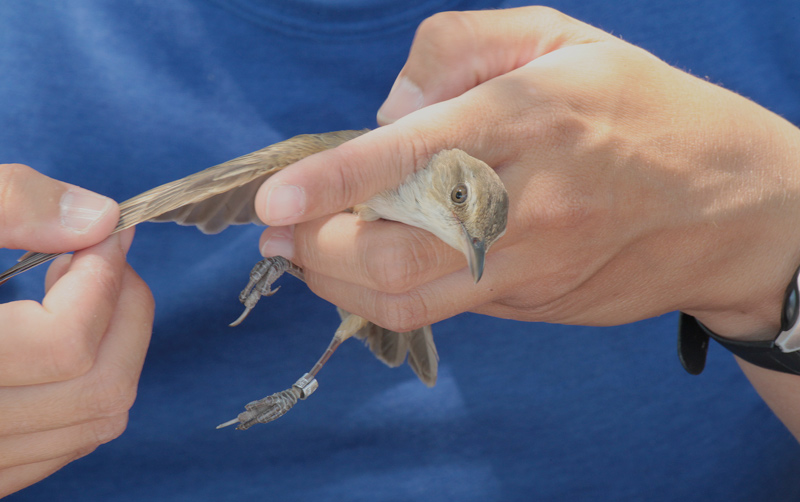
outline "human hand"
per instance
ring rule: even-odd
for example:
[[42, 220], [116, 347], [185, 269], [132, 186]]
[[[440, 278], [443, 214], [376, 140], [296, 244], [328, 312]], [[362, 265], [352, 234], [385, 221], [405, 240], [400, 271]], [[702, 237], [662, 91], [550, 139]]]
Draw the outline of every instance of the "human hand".
[[46, 295], [41, 304], [31, 301], [17, 301], [0, 305], [0, 429], [0, 497], [28, 486], [121, 434], [126, 425], [128, 411], [135, 397], [137, 384], [152, 326], [153, 301], [148, 288], [124, 260], [133, 236], [133, 229], [107, 237], [118, 221], [118, 208], [115, 201], [48, 178], [24, 166], [0, 164], [0, 246], [56, 253], [83, 248], [72, 256], [61, 256], [49, 268], [46, 280]]
[[[259, 215], [267, 224], [292, 226], [268, 228], [262, 237], [262, 253], [285, 255], [304, 268], [308, 285], [321, 297], [390, 329], [402, 331], [428, 324], [467, 310], [522, 320], [592, 325], [623, 324], [678, 309], [694, 315], [715, 332], [732, 337], [753, 333], [775, 335], [784, 287], [800, 260], [800, 233], [791, 230], [800, 210], [800, 177], [794, 175], [800, 154], [800, 133], [794, 126], [746, 99], [673, 68], [643, 50], [549, 9], [535, 7], [509, 10], [439, 14], [421, 24], [407, 62], [378, 117], [385, 126], [338, 147], [303, 160], [269, 179], [255, 199]], [[508, 188], [510, 203], [508, 231], [488, 255], [484, 279], [473, 286], [462, 256], [422, 230], [383, 221], [366, 223], [340, 211], [400, 182], [438, 151], [457, 147], [495, 167]]]

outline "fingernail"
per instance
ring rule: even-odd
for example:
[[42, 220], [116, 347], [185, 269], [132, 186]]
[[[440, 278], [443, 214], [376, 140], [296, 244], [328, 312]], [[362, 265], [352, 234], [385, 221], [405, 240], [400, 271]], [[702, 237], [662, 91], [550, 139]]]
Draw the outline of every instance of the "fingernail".
[[293, 227], [283, 227], [280, 229], [276, 229], [262, 245], [260, 249], [262, 257], [268, 257], [281, 256], [291, 261], [293, 258], [294, 250]]
[[266, 213], [267, 219], [267, 223], [274, 224], [279, 224], [285, 220], [302, 215], [305, 210], [305, 195], [304, 191], [301, 187], [285, 184], [272, 187], [268, 192]]
[[406, 77], [400, 77], [393, 86], [386, 100], [380, 108], [377, 114], [378, 121], [383, 124], [391, 123], [423, 107], [424, 97], [420, 88]]
[[60, 203], [60, 215], [61, 225], [65, 228], [76, 233], [85, 233], [98, 221], [103, 217], [112, 206], [113, 202], [111, 199], [77, 187], [70, 187], [62, 196]]

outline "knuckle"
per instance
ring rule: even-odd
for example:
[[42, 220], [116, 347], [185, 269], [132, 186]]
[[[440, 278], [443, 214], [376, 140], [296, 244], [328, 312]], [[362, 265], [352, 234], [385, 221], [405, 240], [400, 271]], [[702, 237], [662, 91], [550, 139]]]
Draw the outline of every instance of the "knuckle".
[[51, 342], [49, 349], [51, 365], [55, 377], [59, 380], [71, 380], [85, 375], [90, 371], [94, 364], [96, 353], [96, 345], [91, 342], [90, 332], [82, 326], [66, 326], [62, 333]]
[[[60, 334], [49, 342], [48, 352], [50, 356], [52, 372], [58, 380], [71, 380], [87, 374], [93, 368], [98, 348], [98, 342], [102, 334], [97, 332], [105, 326], [94, 325], [95, 318], [91, 316], [76, 316], [76, 318], [61, 320], [61, 327]], [[112, 271], [110, 265], [102, 260], [97, 260], [96, 268], [93, 268], [93, 274], [102, 298], [114, 298], [118, 296], [121, 280], [119, 276]], [[146, 308], [153, 308], [154, 301], [148, 289], [138, 295]]]
[[377, 324], [387, 329], [401, 333], [416, 329], [427, 324], [427, 310], [424, 303], [416, 291], [410, 291], [401, 295], [383, 295], [378, 298], [376, 302], [378, 305], [379, 317]]
[[370, 241], [369, 246], [364, 252], [365, 260], [365, 272], [374, 289], [388, 293], [401, 293], [406, 291], [414, 285], [421, 268], [419, 256], [414, 250], [416, 246], [404, 239], [394, 238], [396, 239], [383, 239], [376, 241]]
[[543, 21], [544, 24], [556, 26], [565, 23], [570, 23], [574, 22], [574, 19], [552, 7], [541, 5], [527, 7], [531, 16]]
[[598, 229], [607, 228], [609, 224], [613, 225], [615, 200], [613, 186], [609, 186], [612, 182], [596, 172], [580, 173], [573, 172], [565, 174], [553, 172], [540, 174], [537, 178], [537, 185], [528, 207], [530, 220], [533, 226], [540, 230], [560, 232], [569, 231], [576, 235], [596, 236]]
[[424, 55], [443, 62], [453, 64], [451, 56], [457, 53], [463, 53], [467, 44], [473, 43], [473, 30], [471, 25], [472, 17], [466, 12], [448, 11], [434, 14], [426, 19], [419, 25], [412, 48], [412, 56], [416, 54]]
[[579, 193], [562, 191], [556, 196], [551, 194], [546, 201], [534, 204], [532, 208], [531, 220], [537, 229], [553, 231], [573, 230], [585, 225], [590, 219], [591, 210], [585, 197]]
[[91, 257], [97, 263], [92, 263], [91, 271], [97, 290], [100, 291], [104, 298], [115, 299], [119, 294], [122, 284], [122, 272], [124, 269], [115, 264], [110, 262], [106, 259], [98, 257]]
[[[327, 168], [325, 178], [325, 187], [315, 194], [322, 198], [312, 202], [315, 206], [343, 210], [363, 201], [360, 194], [363, 188], [370, 185], [370, 173], [363, 169], [353, 169], [352, 166], [359, 163], [365, 154], [347, 142], [337, 147], [319, 154], [331, 157], [326, 162]], [[331, 212], [326, 210], [325, 215]]]
[[360, 177], [360, 172], [356, 170], [347, 171], [344, 167], [338, 167], [347, 165], [340, 162], [334, 162], [330, 165], [337, 166], [333, 171], [331, 179], [329, 180], [332, 184], [332, 189], [325, 192], [330, 194], [334, 197], [333, 206], [341, 208], [353, 205], [356, 198], [354, 187], [361, 186], [363, 181]]
[[128, 413], [121, 413], [121, 414], [110, 417], [97, 420], [90, 425], [90, 435], [92, 445], [99, 445], [107, 443], [119, 437], [126, 429], [128, 422]]
[[111, 417], [127, 414], [136, 399], [138, 378], [118, 366], [112, 371], [98, 372], [91, 380], [92, 390], [86, 394], [84, 407], [89, 417]]
[[94, 452], [100, 444], [94, 444], [92, 445], [85, 446], [76, 450], [69, 456], [67, 458], [65, 463], [72, 462], [79, 459], [84, 457]]
[[8, 219], [10, 215], [18, 211], [17, 204], [14, 200], [14, 195], [20, 192], [20, 184], [24, 184], [24, 179], [29, 176], [32, 170], [30, 167], [20, 164], [0, 164], [0, 228], [7, 228], [11, 223]]

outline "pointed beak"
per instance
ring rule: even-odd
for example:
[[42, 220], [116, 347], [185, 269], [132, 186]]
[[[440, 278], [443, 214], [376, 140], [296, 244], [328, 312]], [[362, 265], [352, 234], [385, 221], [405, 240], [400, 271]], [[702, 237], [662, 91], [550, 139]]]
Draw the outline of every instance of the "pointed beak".
[[484, 241], [478, 238], [471, 236], [462, 226], [462, 249], [466, 257], [470, 271], [476, 284], [481, 279], [484, 268], [486, 250]]

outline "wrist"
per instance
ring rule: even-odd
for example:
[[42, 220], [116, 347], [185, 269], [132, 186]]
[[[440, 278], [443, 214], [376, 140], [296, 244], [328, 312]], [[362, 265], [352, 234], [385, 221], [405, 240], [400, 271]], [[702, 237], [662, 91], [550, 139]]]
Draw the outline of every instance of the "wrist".
[[732, 279], [724, 284], [740, 284], [738, 288], [721, 289], [725, 292], [716, 300], [724, 302], [724, 308], [696, 309], [689, 308], [681, 309], [685, 313], [694, 317], [708, 329], [720, 337], [738, 341], [772, 341], [784, 326], [782, 326], [783, 313], [785, 309], [787, 290], [796, 284], [797, 266], [800, 262], [800, 258], [783, 260], [773, 273], [746, 278], [743, 282]]
[[744, 339], [735, 339], [721, 336], [688, 314], [681, 313], [679, 325], [678, 352], [681, 363], [690, 374], [699, 374], [704, 369], [709, 338], [713, 338], [719, 344], [743, 360], [760, 367], [780, 372], [800, 375], [800, 327], [797, 322], [800, 311], [800, 284], [797, 279], [800, 275], [800, 267], [798, 267], [785, 291], [782, 305], [779, 330], [777, 334], [765, 340], [760, 339], [762, 334], [750, 335], [756, 340]]
[[705, 225], [710, 238], [702, 252], [715, 257], [702, 263], [706, 266], [694, 270], [694, 280], [698, 287], [690, 302], [680, 310], [693, 316], [710, 330], [722, 337], [743, 341], [773, 340], [781, 328], [781, 315], [786, 291], [800, 262], [800, 234], [797, 223], [800, 219], [800, 177], [797, 170], [800, 165], [800, 129], [769, 112], [752, 122], [761, 126], [761, 134], [749, 141], [740, 137], [737, 143], [748, 146], [749, 154], [738, 156], [735, 181], [722, 200], [711, 200], [708, 209], [721, 207]]
[[773, 340], [780, 329], [781, 307], [781, 300], [770, 302], [769, 306], [752, 310], [745, 312], [740, 310], [705, 312], [701, 311], [694, 311], [690, 309], [682, 310], [687, 314], [694, 317], [707, 328], [719, 336], [732, 340], [741, 341], [764, 341]]

